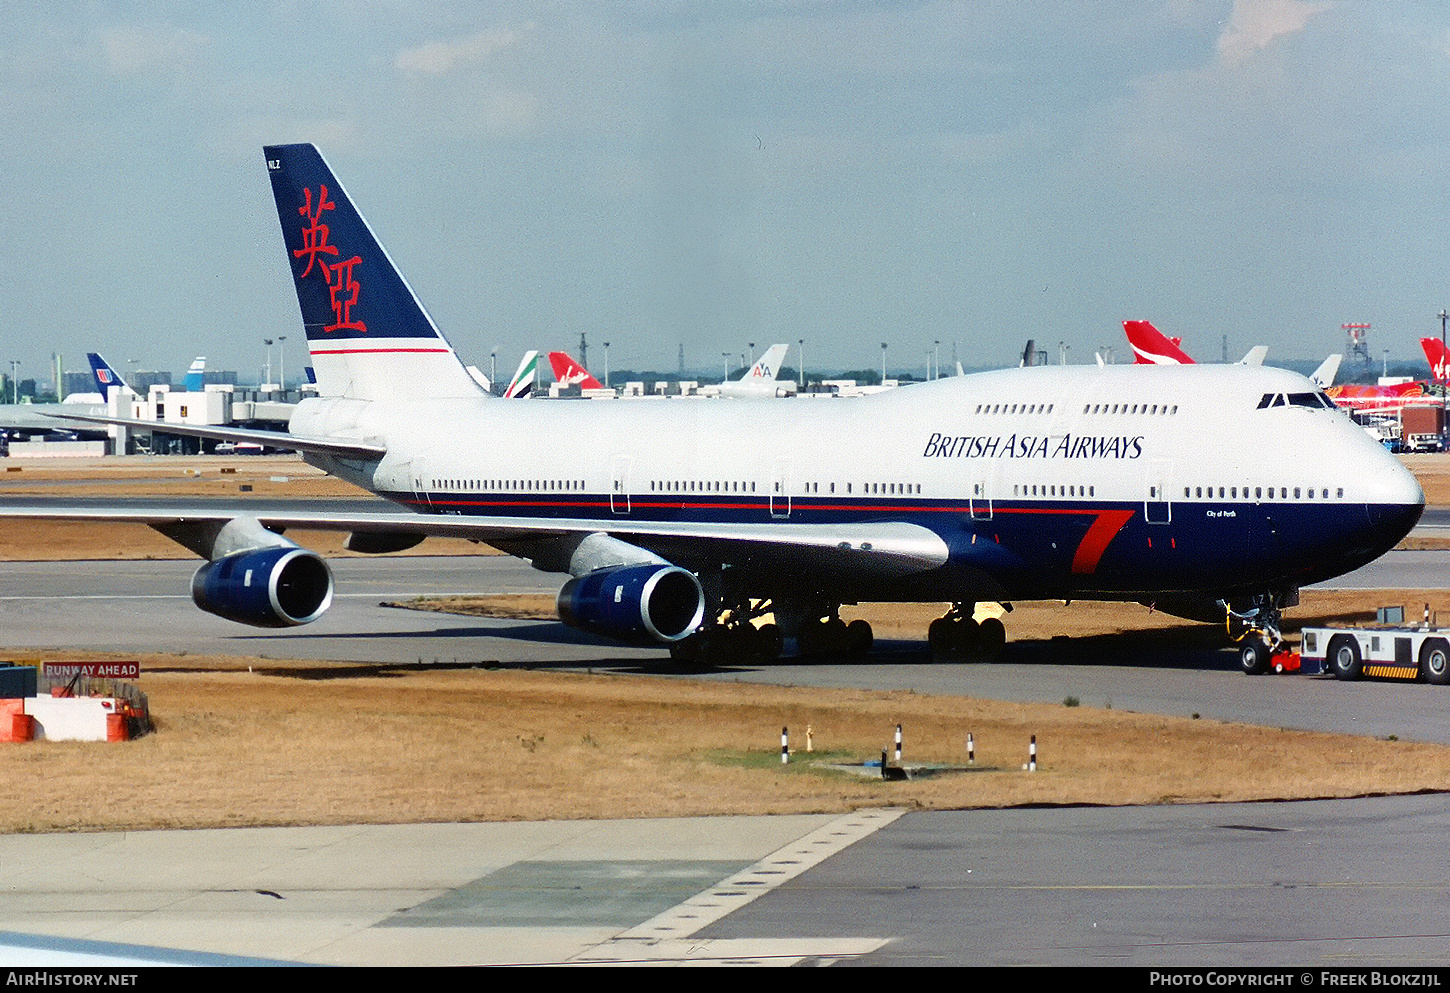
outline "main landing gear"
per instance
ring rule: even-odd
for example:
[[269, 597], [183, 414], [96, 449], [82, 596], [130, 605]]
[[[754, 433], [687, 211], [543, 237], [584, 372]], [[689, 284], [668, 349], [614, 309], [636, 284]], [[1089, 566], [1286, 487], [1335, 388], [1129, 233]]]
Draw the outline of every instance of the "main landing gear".
[[[951, 661], [993, 661], [1000, 656], [1006, 642], [1005, 626], [998, 617], [987, 617], [979, 621], [973, 619], [976, 605], [970, 602], [956, 602], [945, 615], [932, 621], [928, 630], [928, 643], [935, 658]], [[1012, 606], [1004, 604], [1005, 608], [1010, 611]]]
[[[820, 605], [809, 607], [778, 605], [769, 599], [737, 602], [722, 611], [716, 623], [671, 646], [671, 655], [675, 660], [709, 667], [739, 664], [749, 665], [773, 662], [784, 652], [787, 639], [794, 639], [799, 655], [809, 658], [862, 657], [869, 651], [874, 641], [871, 625], [861, 618], [847, 623], [839, 616], [839, 605]], [[777, 619], [756, 623], [772, 613]]]
[[711, 667], [736, 664], [760, 664], [777, 660], [784, 649], [784, 638], [778, 625], [772, 621], [758, 625], [751, 622], [771, 612], [770, 600], [741, 602], [722, 611], [717, 623], [669, 646], [673, 660]]

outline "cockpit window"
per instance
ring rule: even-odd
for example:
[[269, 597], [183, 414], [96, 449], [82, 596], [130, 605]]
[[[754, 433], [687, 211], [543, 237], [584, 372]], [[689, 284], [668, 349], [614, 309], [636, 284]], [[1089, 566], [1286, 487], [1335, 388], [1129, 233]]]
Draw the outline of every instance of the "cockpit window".
[[1297, 406], [1315, 408], [1319, 408], [1323, 406], [1321, 402], [1321, 394], [1312, 392], [1310, 393], [1294, 393], [1288, 395], [1288, 403], [1293, 406]]

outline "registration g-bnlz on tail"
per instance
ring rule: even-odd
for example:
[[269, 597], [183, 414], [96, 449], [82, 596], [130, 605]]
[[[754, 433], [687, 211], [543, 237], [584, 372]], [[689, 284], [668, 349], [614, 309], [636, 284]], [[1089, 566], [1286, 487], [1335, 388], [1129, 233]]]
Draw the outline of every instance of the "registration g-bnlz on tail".
[[[1006, 638], [1000, 619], [973, 620], [976, 605], [1038, 599], [1133, 601], [1204, 621], [1235, 618], [1249, 631], [1244, 665], [1259, 665], [1278, 640], [1278, 612], [1296, 602], [1298, 589], [1364, 565], [1394, 545], [1418, 521], [1424, 497], [1414, 478], [1304, 378], [1291, 372], [1247, 365], [1030, 367], [956, 377], [828, 403], [762, 401], [504, 402], [483, 393], [461, 363], [314, 147], [288, 144], [264, 152], [320, 394], [299, 403], [286, 435], [199, 428], [190, 433], [286, 445], [318, 467], [411, 509], [415, 514], [177, 515], [174, 509], [116, 511], [110, 517], [147, 521], [206, 558], [193, 583], [196, 603], [214, 613], [253, 625], [296, 625], [316, 619], [331, 601], [332, 579], [325, 562], [278, 533], [288, 527], [344, 529], [355, 550], [404, 550], [432, 534], [472, 538], [566, 576], [557, 600], [566, 623], [617, 639], [662, 643], [683, 656], [767, 658], [793, 638], [804, 649], [864, 650], [872, 640], [869, 626], [841, 623], [840, 605], [865, 601], [948, 602], [952, 609], [931, 625], [930, 641], [941, 653], [992, 655]], [[1266, 460], [1253, 440], [1267, 437], [1295, 458]]]

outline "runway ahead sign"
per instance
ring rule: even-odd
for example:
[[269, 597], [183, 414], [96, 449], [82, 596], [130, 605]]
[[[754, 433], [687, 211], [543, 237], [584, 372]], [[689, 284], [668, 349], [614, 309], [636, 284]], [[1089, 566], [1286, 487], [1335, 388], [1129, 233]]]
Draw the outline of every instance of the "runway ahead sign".
[[139, 662], [81, 662], [48, 662], [43, 664], [43, 674], [48, 678], [54, 680], [67, 680], [79, 676], [106, 679], [138, 679], [140, 675]]

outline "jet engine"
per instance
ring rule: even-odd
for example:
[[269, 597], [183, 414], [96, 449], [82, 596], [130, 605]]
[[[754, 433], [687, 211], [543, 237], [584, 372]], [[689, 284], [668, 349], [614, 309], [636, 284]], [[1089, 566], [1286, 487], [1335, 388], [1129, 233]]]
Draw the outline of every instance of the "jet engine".
[[668, 564], [647, 563], [598, 569], [568, 581], [558, 594], [557, 605], [560, 619], [568, 625], [623, 641], [644, 642], [652, 640], [666, 643], [680, 641], [695, 631], [705, 616], [705, 596], [697, 576], [685, 569]]
[[192, 591], [194, 602], [203, 610], [234, 621], [259, 627], [286, 627], [311, 623], [331, 606], [333, 583], [330, 570], [323, 559], [310, 551], [291, 544], [238, 552], [201, 566], [193, 576]]

